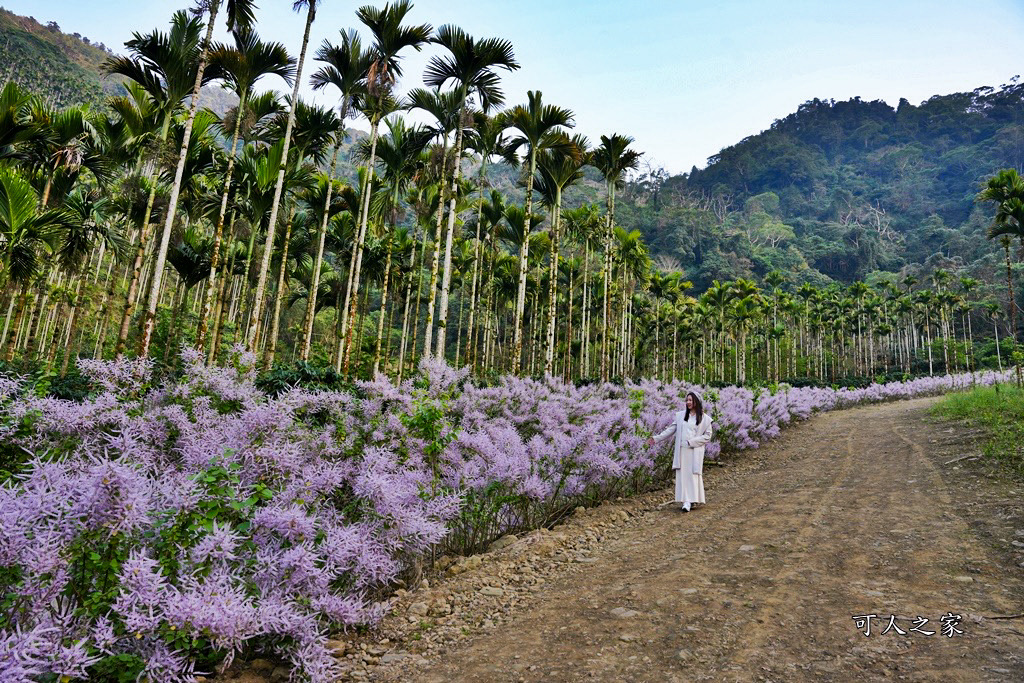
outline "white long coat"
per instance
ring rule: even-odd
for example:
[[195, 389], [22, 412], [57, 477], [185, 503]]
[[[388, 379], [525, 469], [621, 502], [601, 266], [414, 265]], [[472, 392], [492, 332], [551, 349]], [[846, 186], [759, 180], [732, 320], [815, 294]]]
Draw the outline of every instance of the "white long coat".
[[705, 503], [705, 495], [702, 474], [705, 446], [712, 438], [712, 420], [706, 411], [700, 423], [696, 424], [696, 418], [693, 414], [686, 420], [686, 411], [677, 411], [671, 424], [664, 430], [653, 437], [657, 443], [675, 435], [673, 465], [675, 472], [675, 502]]

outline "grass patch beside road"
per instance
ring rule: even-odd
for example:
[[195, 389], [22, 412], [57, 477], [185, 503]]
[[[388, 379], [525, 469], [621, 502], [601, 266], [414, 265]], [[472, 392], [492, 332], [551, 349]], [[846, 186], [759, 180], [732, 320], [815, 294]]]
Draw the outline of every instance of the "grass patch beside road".
[[1009, 469], [1018, 477], [1024, 477], [1024, 390], [1008, 385], [999, 385], [991, 387], [977, 388], [967, 392], [950, 394], [932, 408], [934, 416], [953, 421], [962, 421], [968, 425], [984, 427], [987, 433], [981, 444], [981, 449], [986, 458], [996, 460]]

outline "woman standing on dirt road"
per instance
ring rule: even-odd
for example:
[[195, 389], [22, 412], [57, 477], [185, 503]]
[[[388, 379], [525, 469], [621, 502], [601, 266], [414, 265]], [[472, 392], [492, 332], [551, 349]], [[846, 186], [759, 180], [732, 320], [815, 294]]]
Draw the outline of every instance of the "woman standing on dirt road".
[[692, 391], [685, 396], [686, 411], [676, 411], [672, 423], [663, 431], [648, 440], [649, 446], [675, 435], [673, 462], [672, 466], [675, 471], [675, 503], [682, 503], [681, 509], [689, 512], [693, 503], [705, 504], [705, 495], [702, 474], [705, 446], [710, 440], [712, 435], [712, 424], [710, 416], [704, 413], [702, 402], [696, 392]]

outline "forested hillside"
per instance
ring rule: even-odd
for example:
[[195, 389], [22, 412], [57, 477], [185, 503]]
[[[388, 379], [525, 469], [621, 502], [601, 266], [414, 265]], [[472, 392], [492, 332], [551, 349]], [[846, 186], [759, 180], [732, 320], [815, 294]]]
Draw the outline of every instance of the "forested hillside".
[[[41, 23], [33, 17], [23, 17], [0, 7], [0, 85], [11, 80], [40, 97], [51, 107], [63, 107], [88, 104], [94, 107], [104, 107], [109, 96], [123, 94], [122, 77], [103, 73], [102, 64], [114, 52], [102, 43], [93, 43], [89, 38], [78, 33], [64, 33], [58, 23], [53, 21]], [[235, 104], [236, 98], [220, 87], [208, 87], [203, 90], [201, 104], [222, 115]]]
[[64, 34], [56, 22], [42, 24], [31, 17], [21, 17], [0, 7], [0, 74], [5, 82], [11, 80], [46, 99], [50, 105], [60, 107], [78, 104], [102, 104], [109, 95], [117, 93], [121, 79], [103, 75], [99, 67], [108, 55], [107, 48], [101, 44], [93, 45], [87, 37], [76, 34]]
[[895, 109], [880, 101], [809, 101], [762, 133], [747, 138], [711, 157], [708, 167], [670, 178], [656, 171], [639, 176], [627, 189], [618, 218], [624, 226], [641, 231], [654, 252], [672, 257], [699, 286], [716, 278], [761, 277], [774, 268], [815, 284], [863, 279], [874, 271], [895, 271], [917, 264], [946, 267], [990, 268], [999, 245], [983, 238], [992, 216], [974, 203], [983, 180], [1002, 168], [1021, 168], [1024, 143], [1024, 87], [1015, 76], [1009, 85], [933, 97], [916, 106], [903, 99]]

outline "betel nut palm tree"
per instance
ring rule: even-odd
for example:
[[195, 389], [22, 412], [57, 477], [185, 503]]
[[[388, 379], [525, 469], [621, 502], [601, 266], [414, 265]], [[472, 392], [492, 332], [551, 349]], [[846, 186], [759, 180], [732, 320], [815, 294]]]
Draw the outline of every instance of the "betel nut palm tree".
[[282, 148], [263, 250], [245, 342], [246, 348], [253, 349], [260, 326], [263, 302], [276, 232], [276, 227], [285, 181], [292, 135], [299, 98], [299, 89], [302, 81], [301, 77], [312, 25], [314, 21], [319, 0], [297, 0], [292, 4], [295, 11], [306, 8], [306, 18], [300, 52], [296, 66], [295, 78], [284, 132]]
[[[205, 83], [220, 78], [220, 67], [209, 62], [212, 45], [212, 35], [222, 0], [203, 0], [197, 11], [198, 16], [208, 13], [205, 35], [199, 47], [194, 83], [191, 92], [191, 97], [167, 208], [160, 243], [156, 257], [146, 311], [143, 320], [139, 351], [140, 356], [147, 356], [155, 322], [156, 307], [159, 301], [163, 272], [185, 171], [193, 128], [197, 112], [201, 88]], [[254, 0], [225, 0], [228, 31], [247, 30], [254, 22]]]
[[626, 171], [637, 167], [641, 154], [629, 148], [633, 141], [631, 137], [615, 134], [609, 136], [601, 135], [601, 143], [592, 153], [592, 164], [600, 171], [606, 182], [607, 188], [606, 200], [607, 208], [604, 249], [605, 253], [603, 271], [604, 279], [601, 360], [601, 379], [605, 382], [608, 378], [609, 346], [608, 342], [609, 312], [609, 285], [611, 277], [612, 240], [614, 222], [615, 190], [622, 181]]
[[368, 73], [364, 112], [371, 123], [370, 152], [367, 169], [366, 187], [363, 191], [363, 201], [359, 217], [356, 250], [351, 277], [352, 284], [347, 295], [344, 327], [344, 367], [347, 372], [351, 350], [352, 326], [358, 295], [360, 273], [372, 192], [375, 161], [375, 145], [380, 122], [397, 108], [392, 92], [395, 83], [402, 75], [400, 53], [409, 47], [419, 52], [429, 40], [434, 28], [430, 24], [410, 25], [402, 24], [412, 7], [410, 0], [396, 0], [380, 9], [369, 6], [360, 7], [356, 15], [374, 36], [374, 42], [370, 49], [372, 60]]
[[317, 246], [307, 304], [302, 343], [299, 360], [307, 361], [310, 355], [314, 319], [317, 308], [317, 299], [329, 218], [334, 186], [333, 176], [335, 172], [338, 152], [346, 136], [345, 122], [354, 110], [359, 109], [367, 91], [367, 79], [373, 60], [372, 52], [363, 49], [359, 35], [355, 30], [340, 31], [341, 39], [340, 45], [334, 45], [325, 40], [316, 54], [316, 59], [324, 64], [311, 78], [313, 90], [320, 90], [332, 85], [338, 90], [340, 102], [338, 106], [341, 130], [333, 153], [321, 221], [318, 232]]
[[[529, 91], [527, 105], [520, 104], [502, 114], [506, 127], [516, 131], [509, 143], [513, 150], [525, 147], [526, 168], [524, 169], [526, 180], [524, 215], [532, 217], [533, 187], [538, 155], [541, 150], [565, 145], [566, 139], [562, 128], [571, 128], [574, 124], [573, 114], [569, 109], [542, 103], [542, 94], [538, 91]], [[520, 257], [513, 340], [513, 350], [511, 371], [517, 374], [521, 369], [523, 320], [525, 308], [529, 243], [529, 229], [526, 228], [520, 248]]]
[[286, 49], [281, 43], [261, 41], [256, 33], [250, 30], [240, 30], [233, 35], [234, 46], [216, 45], [209, 60], [220, 68], [225, 81], [238, 98], [234, 114], [227, 166], [213, 240], [209, 274], [195, 341], [196, 348], [203, 351], [214, 295], [218, 288], [218, 279], [221, 256], [221, 246], [239, 139], [247, 105], [256, 83], [265, 76], [276, 75], [291, 86], [295, 68], [295, 59], [289, 56]]
[[461, 176], [461, 161], [464, 129], [471, 98], [476, 99], [485, 112], [504, 103], [504, 96], [498, 85], [497, 68], [513, 71], [519, 68], [510, 41], [498, 38], [489, 38], [477, 40], [456, 26], [444, 25], [438, 29], [434, 42], [446, 48], [449, 54], [432, 58], [426, 69], [424, 81], [429, 87], [442, 88], [449, 83], [453, 84], [459, 106], [454, 147], [454, 160], [451, 178], [448, 217], [445, 239], [445, 252], [439, 315], [436, 356], [440, 359], [444, 358], [451, 275], [452, 252], [458, 195], [457, 189]]

